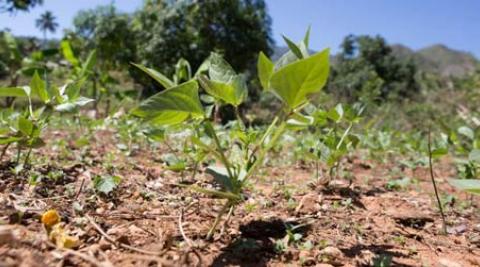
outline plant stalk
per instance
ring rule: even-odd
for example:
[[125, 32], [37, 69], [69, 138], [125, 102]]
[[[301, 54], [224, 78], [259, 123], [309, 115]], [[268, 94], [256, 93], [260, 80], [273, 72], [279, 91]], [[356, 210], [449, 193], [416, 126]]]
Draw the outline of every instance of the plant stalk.
[[442, 229], [444, 234], [447, 234], [446, 220], [445, 217], [443, 210], [442, 203], [441, 203], [436, 183], [434, 176], [432, 160], [431, 138], [431, 132], [429, 129], [428, 136], [428, 143], [429, 163], [429, 167], [430, 175], [433, 186], [439, 209], [442, 219]]
[[230, 162], [228, 160], [225, 155], [222, 147], [221, 146], [220, 141], [217, 135], [216, 131], [213, 126], [209, 121], [206, 121], [206, 122], [212, 130], [213, 138], [216, 145], [218, 151], [220, 155], [222, 163], [224, 164], [230, 178], [233, 179], [235, 178], [233, 174]]
[[214, 232], [220, 221], [223, 215], [231, 205], [231, 201], [227, 201], [218, 214], [215, 220], [206, 237], [207, 240], [211, 240], [213, 236]]
[[33, 146], [30, 146], [24, 161], [24, 164], [26, 167], [27, 163], [29, 163], [29, 159], [33, 148], [31, 147]]
[[11, 144], [12, 143], [7, 143], [9, 144], [6, 144], [2, 150], [1, 154], [0, 155], [0, 161], [2, 161], [4, 156], [5, 156], [6, 153], [8, 149]]

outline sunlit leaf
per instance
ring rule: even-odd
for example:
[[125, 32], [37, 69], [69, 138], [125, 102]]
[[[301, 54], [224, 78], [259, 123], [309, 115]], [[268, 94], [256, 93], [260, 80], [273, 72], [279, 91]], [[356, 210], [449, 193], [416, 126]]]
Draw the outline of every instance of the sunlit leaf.
[[30, 87], [0, 87], [0, 97], [28, 97], [30, 94]]
[[175, 83], [159, 72], [153, 69], [145, 67], [145, 66], [133, 63], [131, 64], [133, 65], [141, 70], [147, 74], [159, 83], [164, 87], [167, 88], [167, 89], [175, 86]]
[[274, 69], [274, 65], [272, 61], [262, 52], [260, 52], [259, 55], [257, 64], [258, 76], [263, 89], [268, 90], [270, 87], [270, 79], [273, 73]]
[[170, 88], [158, 93], [144, 101], [136, 108], [132, 112], [133, 115], [149, 120], [153, 120], [157, 123], [161, 124], [165, 122], [170, 122], [164, 124], [177, 123], [182, 122], [190, 116], [199, 117], [203, 117], [203, 111], [198, 94], [198, 85], [196, 81], [193, 80], [171, 88]]
[[30, 84], [31, 91], [32, 95], [37, 96], [46, 104], [49, 100], [49, 96], [46, 87], [46, 83], [41, 78], [38, 73], [39, 72], [35, 72], [31, 81]]
[[476, 179], [448, 179], [449, 183], [461, 190], [466, 191], [470, 193], [480, 195], [480, 180]]
[[308, 58], [300, 60], [285, 66], [274, 73], [271, 78], [271, 87], [277, 96], [288, 106], [290, 110], [294, 109], [303, 104], [307, 101], [307, 96], [312, 93], [318, 92], [326, 83], [329, 72], [329, 50], [327, 49]]
[[112, 176], [108, 175], [106, 176], [96, 176], [93, 182], [95, 190], [101, 192], [105, 194], [109, 194], [111, 192], [119, 185], [121, 181], [121, 177], [117, 176]]
[[461, 126], [463, 127], [458, 128], [458, 133], [459, 133], [467, 137], [472, 140], [474, 139], [474, 131], [470, 128], [465, 126]]
[[79, 66], [79, 62], [74, 53], [68, 40], [65, 40], [60, 43], [60, 44], [62, 52], [64, 57], [72, 66], [77, 67]]
[[34, 126], [32, 122], [29, 120], [23, 117], [20, 117], [18, 121], [18, 128], [24, 135], [29, 136], [32, 134]]
[[470, 152], [468, 157], [470, 161], [474, 161], [475, 162], [480, 163], [480, 149], [474, 149], [471, 151]]

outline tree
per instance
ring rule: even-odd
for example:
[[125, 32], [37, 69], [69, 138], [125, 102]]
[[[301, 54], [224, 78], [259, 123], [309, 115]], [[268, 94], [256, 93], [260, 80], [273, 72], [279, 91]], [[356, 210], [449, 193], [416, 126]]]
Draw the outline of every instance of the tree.
[[137, 45], [137, 57], [140, 63], [157, 69], [170, 76], [174, 71], [174, 65], [181, 57], [189, 61], [193, 69], [197, 69], [204, 59], [208, 57], [211, 51], [219, 52], [233, 67], [237, 72], [243, 72], [253, 67], [259, 50], [270, 54], [273, 41], [271, 35], [271, 20], [267, 13], [265, 1], [261, 0], [230, 0], [202, 1], [182, 0], [178, 1], [158, 0], [147, 0], [144, 5], [135, 15], [135, 25]]
[[47, 32], [49, 32], [54, 33], [59, 25], [56, 21], [56, 17], [53, 15], [51, 11], [47, 11], [41, 15], [36, 21], [36, 27], [39, 29], [43, 32], [44, 40], [44, 44], [46, 44], [47, 38], [46, 39]]
[[402, 98], [413, 97], [419, 90], [419, 86], [415, 78], [417, 71], [416, 66], [411, 59], [397, 58], [392, 52], [392, 50], [383, 37], [377, 36], [373, 37], [364, 35], [360, 36], [349, 35], [345, 38], [340, 47], [342, 51], [336, 56], [328, 91], [329, 91], [346, 100], [351, 102], [368, 99], [377, 101], [389, 98]]
[[0, 12], [8, 12], [13, 13], [17, 11], [29, 11], [30, 9], [43, 4], [43, 0], [0, 0]]
[[131, 30], [132, 26], [131, 18], [128, 14], [118, 13], [113, 5], [99, 6], [93, 9], [79, 11], [74, 18], [74, 32], [85, 40], [85, 50], [89, 50], [96, 49], [97, 53], [97, 57], [103, 68], [108, 69], [124, 66], [128, 66], [134, 59], [135, 39]]

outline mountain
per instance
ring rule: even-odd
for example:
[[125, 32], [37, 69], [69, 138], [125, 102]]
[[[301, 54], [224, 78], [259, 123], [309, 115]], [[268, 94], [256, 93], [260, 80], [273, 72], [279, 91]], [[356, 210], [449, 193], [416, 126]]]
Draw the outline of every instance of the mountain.
[[[480, 64], [480, 61], [470, 53], [453, 49], [441, 44], [433, 45], [416, 51], [402, 44], [393, 44], [391, 47], [395, 55], [400, 58], [411, 59], [417, 64], [419, 70], [436, 73], [446, 77], [451, 76], [458, 77], [463, 76], [474, 71], [476, 67]], [[275, 46], [271, 57], [274, 62], [283, 54], [288, 51], [288, 47], [280, 46]], [[332, 64], [335, 65], [335, 56], [332, 56]], [[310, 49], [310, 54], [315, 53], [316, 52]]]
[[412, 58], [417, 64], [420, 70], [437, 73], [443, 76], [454, 76], [456, 77], [463, 76], [474, 71], [479, 62], [471, 53], [466, 52], [453, 49], [441, 44], [434, 45], [415, 51], [401, 44], [391, 45], [394, 54], [401, 58]]

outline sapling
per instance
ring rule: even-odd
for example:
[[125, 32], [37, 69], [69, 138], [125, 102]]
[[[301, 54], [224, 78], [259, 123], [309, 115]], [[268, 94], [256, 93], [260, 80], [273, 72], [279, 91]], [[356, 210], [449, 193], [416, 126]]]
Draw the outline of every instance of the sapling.
[[[2, 157], [11, 144], [16, 144], [17, 148], [16, 165], [20, 163], [21, 150], [26, 149], [23, 165], [28, 164], [33, 149], [43, 146], [45, 143], [41, 136], [42, 130], [47, 127], [50, 117], [56, 112], [66, 112], [75, 111], [80, 107], [92, 102], [93, 100], [80, 96], [80, 90], [83, 83], [84, 79], [74, 82], [68, 83], [61, 87], [50, 86], [42, 79], [38, 73], [35, 72], [29, 86], [17, 87], [0, 87], [0, 97], [7, 97], [24, 98], [27, 100], [23, 111], [19, 112], [15, 111], [11, 108], [2, 112], [2, 117], [0, 120], [0, 144], [5, 145], [2, 153]], [[32, 100], [38, 100], [39, 104], [34, 105]]]
[[[236, 73], [233, 69], [220, 55], [213, 53], [201, 66], [192, 79], [179, 84], [175, 84], [156, 71], [142, 66], [137, 66], [163, 85], [167, 82], [171, 82], [167, 89], [148, 98], [132, 111], [132, 114], [142, 118], [156, 125], [183, 124], [194, 129], [194, 133], [191, 137], [191, 143], [217, 160], [217, 164], [209, 165], [206, 172], [212, 175], [216, 182], [221, 186], [221, 190], [207, 189], [195, 185], [187, 186], [192, 190], [225, 199], [224, 203], [206, 237], [210, 240], [224, 213], [231, 214], [236, 206], [244, 200], [243, 190], [248, 181], [265, 162], [267, 154], [279, 141], [284, 132], [291, 126], [312, 124], [301, 112], [308, 103], [310, 95], [319, 91], [325, 85], [329, 72], [329, 50], [327, 49], [312, 55], [308, 53], [309, 30], [304, 38], [298, 45], [284, 37], [290, 49], [275, 64], [264, 54], [260, 52], [257, 66], [259, 79], [264, 90], [274, 94], [283, 104], [267, 128], [259, 132], [243, 124], [241, 118], [237, 118], [237, 128], [227, 128], [215, 124], [211, 113], [212, 105], [203, 106], [199, 94], [199, 84], [205, 94], [214, 98], [213, 106], [232, 105], [236, 111], [247, 98], [247, 90], [245, 76]], [[232, 154], [232, 147], [225, 146], [222, 137], [225, 132], [236, 140], [232, 143], [240, 150], [239, 157]]]
[[343, 156], [348, 153], [349, 149], [353, 148], [358, 144], [359, 140], [358, 136], [352, 133], [352, 127], [360, 121], [364, 107], [356, 105], [351, 107], [339, 104], [327, 111], [317, 109], [312, 115], [315, 119], [314, 122], [316, 130], [316, 134], [318, 141], [313, 150], [316, 157], [316, 179], [319, 180], [318, 163], [319, 160], [325, 161], [329, 169], [329, 180], [333, 179], [336, 171]]

